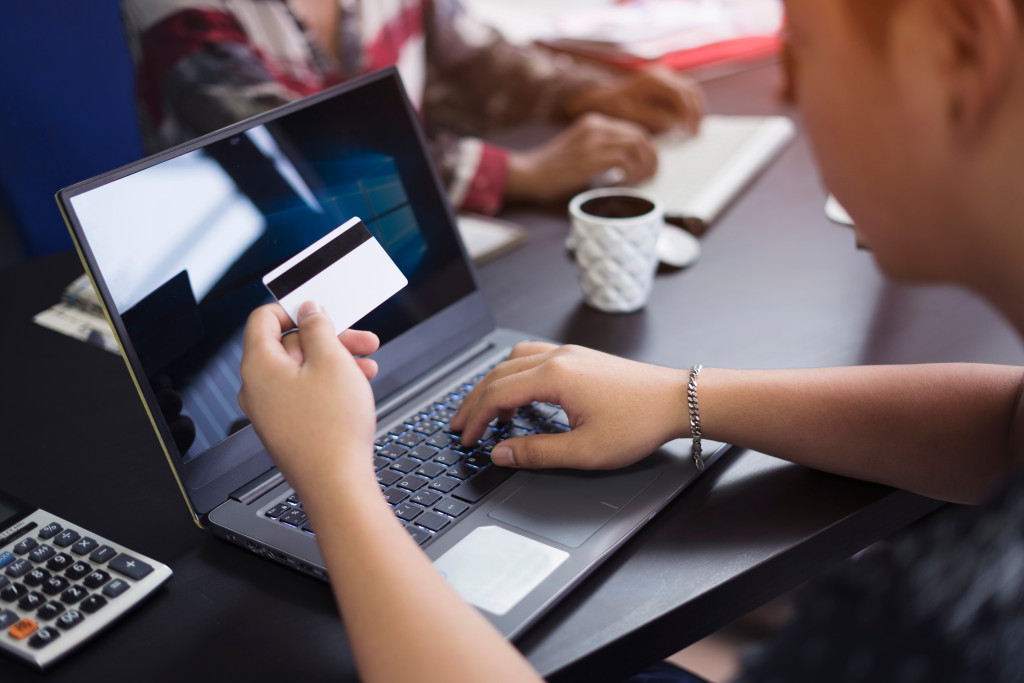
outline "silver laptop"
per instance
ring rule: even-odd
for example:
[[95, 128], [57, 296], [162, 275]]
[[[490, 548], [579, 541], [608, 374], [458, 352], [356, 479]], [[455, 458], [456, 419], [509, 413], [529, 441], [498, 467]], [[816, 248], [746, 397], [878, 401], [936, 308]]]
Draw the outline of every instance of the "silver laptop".
[[524, 406], [511, 424], [494, 424], [480, 445], [464, 449], [445, 427], [463, 393], [526, 335], [496, 328], [433, 165], [418, 120], [395, 70], [388, 68], [60, 191], [57, 198], [85, 265], [101, 297], [164, 452], [195, 521], [230, 542], [321, 579], [327, 577], [314, 532], [297, 497], [281, 476], [237, 405], [242, 330], [250, 310], [272, 300], [260, 276], [355, 215], [361, 218], [410, 281], [407, 287], [356, 325], [380, 335], [379, 375], [373, 382], [379, 429], [373, 456], [382, 490], [398, 518], [459, 592], [511, 638], [523, 630], [697, 476], [686, 441], [675, 442], [634, 467], [613, 473], [513, 472], [490, 464], [489, 449], [504, 435], [568, 430], [564, 412], [549, 403]]

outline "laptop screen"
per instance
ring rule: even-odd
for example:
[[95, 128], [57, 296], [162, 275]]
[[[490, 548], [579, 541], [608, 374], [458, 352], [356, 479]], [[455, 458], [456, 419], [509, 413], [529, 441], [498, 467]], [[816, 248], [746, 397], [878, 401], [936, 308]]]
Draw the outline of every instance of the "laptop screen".
[[353, 327], [375, 331], [385, 346], [476, 291], [476, 283], [453, 225], [453, 220], [396, 71], [388, 70], [253, 119], [61, 193], [78, 241], [100, 284], [112, 315], [124, 326], [119, 331], [139, 383], [148, 382], [147, 401], [158, 408], [182, 462], [195, 458], [248, 424], [237, 404], [243, 328], [251, 310], [273, 300], [260, 277], [352, 217], [359, 216], [408, 279], [409, 285]]

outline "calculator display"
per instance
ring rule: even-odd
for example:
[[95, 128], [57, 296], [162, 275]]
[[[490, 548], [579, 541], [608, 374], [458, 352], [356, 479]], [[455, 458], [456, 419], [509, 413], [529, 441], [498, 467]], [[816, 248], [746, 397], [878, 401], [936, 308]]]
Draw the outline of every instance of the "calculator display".
[[5, 531], [8, 525], [32, 512], [35, 508], [0, 490], [0, 542], [2, 542], [5, 535]]

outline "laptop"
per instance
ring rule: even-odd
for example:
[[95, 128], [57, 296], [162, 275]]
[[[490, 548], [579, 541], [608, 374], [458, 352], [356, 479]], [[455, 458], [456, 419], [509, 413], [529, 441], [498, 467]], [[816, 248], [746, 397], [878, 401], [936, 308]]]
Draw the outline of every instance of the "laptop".
[[[379, 427], [373, 456], [383, 494], [393, 504], [396, 516], [458, 591], [510, 638], [524, 630], [697, 477], [688, 440], [675, 441], [638, 464], [617, 472], [512, 471], [490, 464], [488, 450], [504, 435], [568, 430], [564, 412], [549, 403], [524, 406], [511, 424], [494, 424], [480, 445], [464, 449], [444, 426], [467, 389], [528, 335], [497, 327], [459, 234], [419, 123], [396, 70], [387, 68], [57, 192], [57, 198], [87, 271], [97, 289], [163, 451], [195, 521], [227, 541], [321, 579], [328, 578], [309, 519], [237, 405], [243, 327], [251, 310], [272, 300], [260, 277], [352, 217], [359, 216], [408, 279], [409, 285], [354, 326], [380, 335], [379, 374], [372, 383]], [[726, 446], [714, 445], [705, 449], [714, 461]]]

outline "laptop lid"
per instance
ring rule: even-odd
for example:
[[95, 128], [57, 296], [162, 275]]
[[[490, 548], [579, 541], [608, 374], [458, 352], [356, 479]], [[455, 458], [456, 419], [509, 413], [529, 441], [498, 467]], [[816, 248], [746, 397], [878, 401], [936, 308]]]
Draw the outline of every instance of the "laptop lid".
[[375, 331], [381, 338], [380, 373], [372, 384], [378, 403], [493, 330], [496, 326], [458, 232], [417, 116], [395, 69], [389, 67], [59, 191], [56, 197], [81, 257], [97, 289], [166, 456], [197, 522], [231, 493], [273, 465], [237, 404], [242, 331], [251, 310], [273, 300], [260, 277], [353, 216], [360, 216], [409, 281], [409, 285], [353, 327]]

